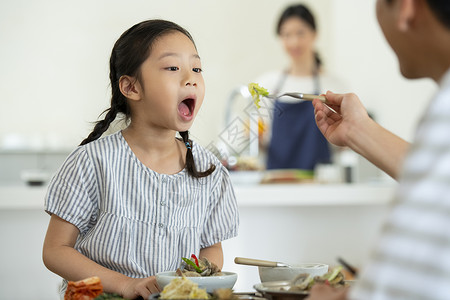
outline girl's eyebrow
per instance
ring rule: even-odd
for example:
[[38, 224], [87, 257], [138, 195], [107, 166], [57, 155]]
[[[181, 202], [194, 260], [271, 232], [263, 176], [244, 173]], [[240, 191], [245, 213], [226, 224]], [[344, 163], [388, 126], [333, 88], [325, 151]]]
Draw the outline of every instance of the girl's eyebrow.
[[[170, 56], [176, 56], [176, 57], [180, 56], [180, 54], [173, 52], [168, 52], [164, 53], [157, 59], [160, 60], [164, 58]], [[191, 57], [193, 58], [200, 59], [200, 56], [197, 54], [192, 54]]]

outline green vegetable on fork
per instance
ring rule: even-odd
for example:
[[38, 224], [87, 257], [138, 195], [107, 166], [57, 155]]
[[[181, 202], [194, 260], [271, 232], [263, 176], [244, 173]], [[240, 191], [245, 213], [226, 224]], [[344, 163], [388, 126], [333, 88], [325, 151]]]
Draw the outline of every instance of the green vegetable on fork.
[[260, 103], [260, 97], [263, 96], [269, 96], [269, 92], [264, 88], [260, 86], [256, 83], [252, 83], [248, 84], [248, 89], [249, 91], [252, 96], [254, 103], [258, 109], [259, 107], [260, 109], [259, 101]]
[[[255, 83], [248, 84], [248, 89], [253, 99], [255, 105], [259, 110], [260, 106], [259, 104], [260, 100], [260, 97], [265, 97], [269, 99], [277, 99], [283, 96], [286, 96], [302, 100], [309, 101], [313, 101], [314, 99], [318, 99], [324, 103], [324, 104], [328, 104], [326, 97], [322, 95], [307, 94], [298, 92], [288, 92], [277, 95], [270, 95], [268, 91], [264, 88]], [[335, 110], [328, 106], [329, 109], [334, 112], [337, 113]]]

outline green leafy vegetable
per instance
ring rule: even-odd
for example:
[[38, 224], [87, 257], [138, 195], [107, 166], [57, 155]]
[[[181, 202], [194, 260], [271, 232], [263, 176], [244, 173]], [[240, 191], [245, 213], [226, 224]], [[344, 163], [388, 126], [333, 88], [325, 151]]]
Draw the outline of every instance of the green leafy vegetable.
[[193, 267], [194, 267], [195, 270], [199, 273], [200, 273], [203, 271], [195, 264], [196, 263], [187, 258], [182, 257], [182, 260], [187, 264]]
[[251, 83], [249, 84], [248, 85], [248, 89], [257, 108], [260, 108], [259, 101], [260, 103], [260, 97], [263, 96], [268, 96], [269, 94], [269, 92], [264, 88], [260, 86], [256, 83]]

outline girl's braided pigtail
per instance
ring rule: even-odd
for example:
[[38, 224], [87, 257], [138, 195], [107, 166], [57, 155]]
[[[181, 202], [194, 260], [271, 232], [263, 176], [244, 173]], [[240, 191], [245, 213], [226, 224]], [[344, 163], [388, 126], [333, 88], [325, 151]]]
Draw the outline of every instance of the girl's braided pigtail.
[[97, 121], [95, 126], [93, 130], [86, 139], [83, 140], [80, 144], [80, 145], [84, 145], [99, 138], [109, 127], [111, 123], [115, 120], [117, 113], [117, 112], [113, 106], [105, 111], [107, 113], [104, 120]]
[[179, 132], [182, 139], [185, 144], [187, 149], [186, 158], [186, 168], [188, 172], [188, 174], [196, 178], [206, 177], [207, 176], [214, 172], [215, 168], [215, 165], [211, 164], [210, 168], [208, 170], [201, 172], [197, 170], [195, 164], [193, 155], [192, 150], [192, 142], [189, 138], [189, 134], [188, 130], [183, 132]]

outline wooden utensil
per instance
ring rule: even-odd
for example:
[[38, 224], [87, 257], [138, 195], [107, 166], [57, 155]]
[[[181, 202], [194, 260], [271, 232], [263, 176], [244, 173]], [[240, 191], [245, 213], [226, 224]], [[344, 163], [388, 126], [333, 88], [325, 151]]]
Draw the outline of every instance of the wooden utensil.
[[263, 260], [247, 258], [239, 257], [235, 257], [234, 261], [236, 264], [249, 265], [254, 266], [273, 267], [288, 267], [290, 268], [291, 266], [285, 263]]

